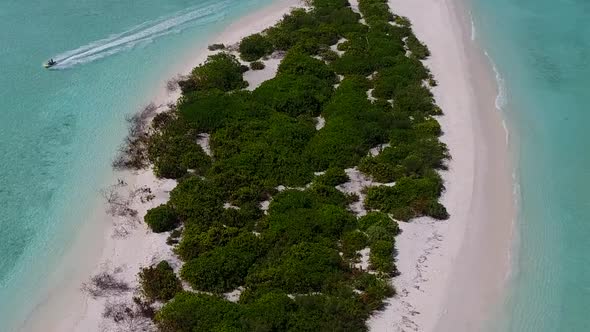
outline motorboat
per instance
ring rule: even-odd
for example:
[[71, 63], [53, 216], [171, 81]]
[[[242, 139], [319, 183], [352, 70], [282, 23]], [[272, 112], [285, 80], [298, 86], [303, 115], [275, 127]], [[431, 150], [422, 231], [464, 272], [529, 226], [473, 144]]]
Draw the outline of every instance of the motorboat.
[[51, 59], [45, 63], [44, 66], [46, 68], [50, 68], [56, 65], [58, 63], [52, 59]]

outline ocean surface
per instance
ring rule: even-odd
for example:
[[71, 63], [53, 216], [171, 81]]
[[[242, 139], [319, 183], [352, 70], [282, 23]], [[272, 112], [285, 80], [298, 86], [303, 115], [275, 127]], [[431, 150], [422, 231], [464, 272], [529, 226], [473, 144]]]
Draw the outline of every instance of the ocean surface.
[[499, 75], [500, 93], [497, 104], [505, 114], [512, 152], [515, 158], [515, 197], [519, 211], [512, 254], [513, 268], [510, 274], [508, 295], [499, 316], [493, 324], [492, 331], [538, 332], [561, 331], [590, 331], [590, 149], [590, 134], [590, 2], [586, 0], [469, 0], [474, 26], [474, 37], [487, 52]]
[[[0, 6], [0, 312], [1, 331], [11, 331], [22, 322], [39, 300], [48, 276], [60, 261], [83, 226], [92, 220], [92, 215], [101, 199], [99, 191], [112, 180], [111, 161], [126, 132], [124, 117], [150, 102], [150, 94], [163, 84], [164, 75], [169, 74], [174, 63], [199, 46], [204, 47], [211, 36], [223, 30], [232, 20], [269, 4], [272, 0], [141, 0], [62, 0], [34, 1], [1, 1]], [[57, 60], [59, 65], [50, 71], [41, 65], [50, 58]]]

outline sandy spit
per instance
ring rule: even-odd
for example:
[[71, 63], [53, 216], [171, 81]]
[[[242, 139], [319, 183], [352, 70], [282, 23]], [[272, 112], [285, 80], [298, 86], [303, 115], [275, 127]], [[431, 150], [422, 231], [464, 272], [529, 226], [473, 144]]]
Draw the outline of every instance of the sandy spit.
[[433, 91], [437, 102], [445, 114], [438, 119], [445, 133], [440, 140], [448, 145], [453, 159], [449, 162], [449, 171], [443, 172], [446, 190], [441, 200], [452, 216], [446, 221], [437, 221], [427, 218], [420, 218], [400, 225], [402, 232], [397, 239], [398, 255], [395, 260], [401, 275], [392, 280], [399, 294], [388, 301], [388, 306], [369, 320], [371, 331], [480, 331], [494, 314], [501, 302], [509, 267], [509, 254], [514, 216], [511, 173], [511, 162], [502, 127], [502, 115], [493, 105], [498, 92], [492, 71], [481, 50], [470, 38], [471, 27], [463, 4], [455, 0], [388, 0], [393, 12], [411, 19], [416, 36], [430, 48], [432, 56], [424, 63], [430, 68], [439, 84]]

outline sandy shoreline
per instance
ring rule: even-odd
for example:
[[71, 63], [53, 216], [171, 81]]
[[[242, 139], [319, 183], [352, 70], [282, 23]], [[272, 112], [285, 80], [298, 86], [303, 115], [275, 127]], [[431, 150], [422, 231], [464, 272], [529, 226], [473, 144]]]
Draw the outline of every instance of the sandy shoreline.
[[424, 217], [401, 226], [403, 232], [397, 239], [398, 256], [397, 265], [402, 274], [393, 280], [398, 292], [384, 312], [379, 313], [369, 321], [372, 331], [481, 331], [495, 314], [502, 300], [506, 277], [510, 268], [509, 250], [511, 242], [514, 214], [510, 157], [506, 143], [501, 114], [494, 106], [498, 90], [490, 65], [480, 48], [471, 39], [472, 33], [469, 19], [463, 3], [457, 0], [388, 0], [394, 13], [410, 17], [416, 35], [430, 48], [432, 55], [425, 63], [430, 68], [439, 84], [433, 91], [438, 104], [446, 114], [438, 119], [445, 134], [440, 139], [448, 145], [452, 158], [449, 171], [443, 172], [446, 188], [442, 201], [451, 215], [449, 221], [437, 222]]
[[[494, 107], [497, 90], [489, 64], [479, 49], [470, 40], [471, 32], [468, 20], [455, 0], [389, 0], [392, 12], [411, 18], [416, 36], [428, 45], [433, 55], [426, 62], [440, 85], [433, 89], [437, 102], [446, 114], [438, 120], [446, 134], [441, 138], [449, 147], [452, 158], [449, 171], [442, 174], [447, 188], [442, 200], [452, 217], [447, 221], [438, 222], [424, 217], [401, 225], [403, 233], [397, 237], [397, 265], [402, 274], [393, 280], [398, 292], [397, 296], [389, 300], [385, 311], [377, 313], [369, 322], [372, 331], [477, 331], [497, 303], [509, 267], [508, 250], [510, 246], [513, 215], [511, 172], [500, 114]], [[53, 292], [31, 317], [22, 331], [86, 331], [115, 330], [102, 317], [106, 301], [129, 301], [133, 293], [96, 299], [80, 291], [80, 285], [93, 275], [106, 270], [135, 288], [138, 269], [167, 258], [176, 269], [179, 263], [166, 243], [167, 234], [154, 234], [140, 221], [132, 227], [119, 218], [104, 222], [106, 216], [100, 215], [101, 226], [91, 227], [83, 233], [74, 250], [84, 247], [84, 238], [97, 237], [96, 248], [73, 254], [72, 260], [84, 261], [86, 268], [75, 271], [64, 288]], [[209, 43], [222, 42], [229, 46], [248, 35], [270, 27], [294, 6], [299, 4], [299, 0], [278, 0], [273, 4], [243, 17], [209, 40]], [[127, 184], [117, 189], [124, 195], [131, 190], [148, 186], [155, 198], [142, 203], [142, 194], [135, 197], [132, 204], [141, 220], [147, 210], [166, 201], [170, 190], [176, 185], [173, 180], [157, 180], [149, 169], [138, 173], [115, 175]], [[209, 53], [200, 45], [171, 65], [169, 78], [179, 73], [186, 73], [204, 60]], [[269, 59], [265, 70], [258, 72], [248, 71], [245, 76], [252, 86], [271, 77], [280, 61]], [[173, 102], [180, 96], [179, 92], [168, 93], [162, 80], [162, 85], [150, 95], [157, 104]], [[113, 233], [121, 228], [130, 232], [124, 237], [113, 237]]]

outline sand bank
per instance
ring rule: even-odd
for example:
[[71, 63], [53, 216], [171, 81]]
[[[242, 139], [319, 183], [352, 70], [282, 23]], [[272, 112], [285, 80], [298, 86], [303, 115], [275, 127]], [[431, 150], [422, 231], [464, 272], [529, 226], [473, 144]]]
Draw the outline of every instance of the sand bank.
[[[158, 180], [150, 170], [132, 173], [124, 172], [114, 174], [113, 178], [114, 184], [104, 184], [108, 191], [116, 191], [120, 197], [128, 203], [129, 208], [137, 211], [137, 217], [114, 217], [104, 212], [104, 199], [99, 198], [100, 202], [95, 220], [87, 221], [91, 224], [84, 229], [66, 258], [68, 275], [58, 270], [56, 278], [61, 280], [36, 309], [21, 328], [22, 331], [132, 331], [142, 327], [146, 322], [131, 322], [127, 325], [123, 324], [114, 325], [111, 320], [103, 317], [106, 304], [132, 303], [132, 298], [138, 285], [137, 274], [140, 268], [156, 263], [163, 259], [167, 259], [176, 270], [181, 266], [166, 241], [168, 233], [160, 234], [152, 233], [142, 221], [146, 211], [167, 201], [170, 193], [176, 184], [174, 180]], [[296, 6], [301, 6], [300, 0], [277, 0], [272, 4], [237, 20], [225, 29], [222, 33], [211, 38], [208, 44], [221, 42], [227, 45], [235, 44], [243, 38], [273, 25]], [[180, 91], [169, 92], [166, 88], [168, 79], [179, 74], [188, 74], [190, 70], [204, 61], [211, 52], [206, 50], [206, 45], [197, 45], [194, 49], [172, 65], [168, 74], [156, 90], [146, 100], [146, 104], [153, 102], [157, 105], [165, 105], [178, 99]], [[120, 281], [129, 285], [132, 290], [120, 293], [110, 293], [105, 296], [92, 297], [83, 284], [88, 283], [91, 277], [106, 271]], [[267, 67], [263, 70], [249, 72], [244, 76], [252, 89], [265, 80], [273, 77], [278, 67], [279, 59], [272, 57], [265, 61]]]
[[439, 84], [433, 91], [438, 104], [446, 114], [438, 119], [445, 133], [441, 140], [447, 144], [453, 159], [449, 164], [449, 171], [443, 172], [446, 188], [442, 201], [451, 215], [449, 221], [439, 222], [424, 218], [401, 224], [402, 234], [397, 237], [397, 265], [401, 275], [393, 280], [399, 294], [390, 300], [386, 309], [370, 319], [371, 331], [479, 331], [494, 314], [498, 304], [502, 301], [502, 294], [509, 267], [509, 251], [514, 218], [510, 158], [502, 124], [502, 115], [494, 106], [498, 91], [491, 68], [482, 51], [471, 39], [471, 27], [462, 3], [455, 0], [388, 0], [393, 13], [409, 17], [416, 35], [430, 48], [432, 55], [425, 63], [430, 68]]

